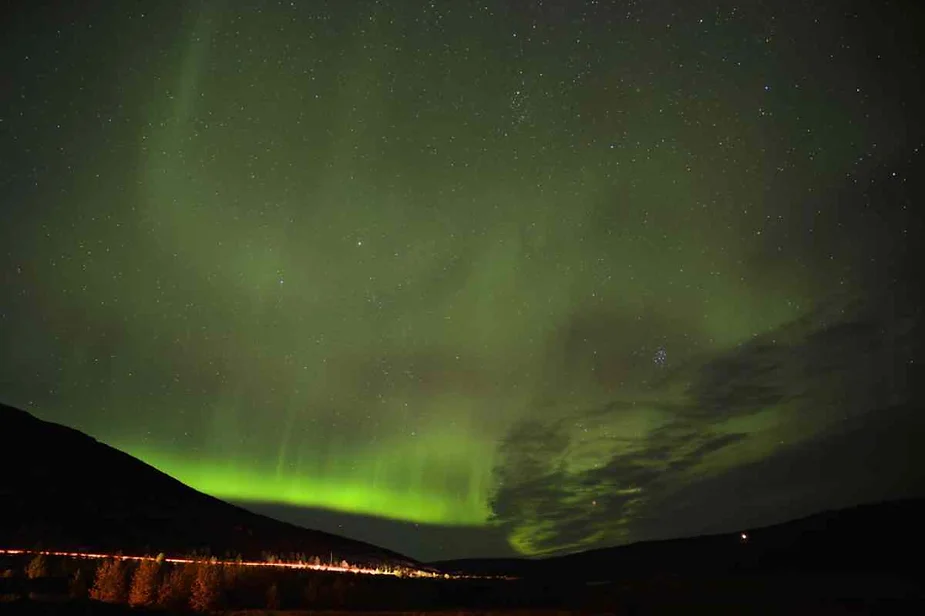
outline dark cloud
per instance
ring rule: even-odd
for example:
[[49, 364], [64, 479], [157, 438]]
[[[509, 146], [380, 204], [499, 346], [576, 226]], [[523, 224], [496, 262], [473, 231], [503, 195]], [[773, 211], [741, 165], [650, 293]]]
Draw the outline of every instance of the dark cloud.
[[556, 423], [545, 424], [535, 421], [524, 421], [514, 427], [500, 447], [504, 463], [496, 470], [501, 483], [507, 487], [496, 492], [491, 503], [494, 519], [503, 523], [512, 516], [516, 517], [521, 507], [527, 502], [534, 510], [553, 514], [558, 500], [564, 495], [565, 474], [557, 466], [569, 444], [568, 434]]
[[[510, 534], [523, 527], [529, 537], [531, 525], [543, 528], [519, 547], [537, 553], [549, 553], [631, 538], [632, 523], [651, 493], [661, 491], [677, 482], [681, 475], [701, 462], [706, 456], [744, 440], [743, 434], [722, 434], [696, 428], [685, 419], [675, 419], [666, 427], [656, 430], [629, 452], [614, 451], [605, 463], [578, 471], [568, 469], [568, 456], [582, 447], [570, 434], [570, 424], [562, 421], [543, 424], [534, 421], [522, 422], [512, 430], [500, 449], [501, 462], [495, 474], [499, 485], [491, 502], [494, 522]], [[618, 414], [633, 407], [616, 403], [588, 412], [584, 418], [600, 417], [606, 412]]]
[[693, 401], [691, 411], [712, 418], [737, 415], [757, 411], [781, 401], [785, 395], [784, 385], [780, 381], [782, 375], [782, 367], [788, 359], [790, 349], [769, 344], [753, 343], [738, 348], [705, 364], [701, 369], [689, 391]]
[[[718, 528], [736, 519], [768, 519], [789, 512], [798, 515], [829, 503], [850, 503], [904, 494], [919, 480], [897, 482], [912, 461], [909, 434], [925, 434], [916, 403], [920, 387], [913, 371], [920, 347], [914, 319], [888, 314], [869, 304], [822, 306], [813, 313], [727, 351], [679, 368], [662, 385], [681, 379], [688, 383], [686, 404], [616, 401], [579, 413], [573, 421], [523, 422], [512, 429], [500, 450], [496, 492], [491, 502], [495, 521], [514, 535], [518, 529], [529, 538], [520, 543], [537, 554], [658, 536], [679, 527], [693, 532]], [[777, 421], [787, 424], [798, 447], [775, 442], [759, 461], [714, 468], [702, 477], [689, 473], [716, 453], [753, 441], [767, 448], [767, 437], [759, 428], [730, 432], [723, 424], [733, 419], [747, 423], [761, 412], [771, 412]], [[663, 423], [635, 438], [578, 438], [574, 427], [614, 424], [642, 409], [665, 417]], [[570, 462], [603, 447], [608, 451], [605, 462], [578, 470], [570, 469]], [[847, 467], [855, 468], [845, 480]]]
[[925, 450], [918, 444], [925, 431], [925, 414], [920, 404], [880, 409], [840, 422], [831, 432], [782, 449], [763, 459], [677, 487], [673, 491], [653, 496], [646, 509], [646, 515], [636, 519], [633, 530], [636, 539], [723, 532], [745, 527], [771, 524], [824, 510], [887, 499], [915, 497], [925, 491]]
[[861, 412], [889, 404], [898, 404], [910, 398], [913, 383], [910, 377], [920, 345], [916, 332], [917, 322], [909, 316], [884, 314], [881, 308], [870, 305], [854, 304], [841, 308], [823, 307], [808, 315], [705, 361], [691, 370], [693, 374], [688, 391], [691, 402], [688, 411], [705, 422], [754, 413], [780, 403], [803, 405], [837, 404], [843, 413]]

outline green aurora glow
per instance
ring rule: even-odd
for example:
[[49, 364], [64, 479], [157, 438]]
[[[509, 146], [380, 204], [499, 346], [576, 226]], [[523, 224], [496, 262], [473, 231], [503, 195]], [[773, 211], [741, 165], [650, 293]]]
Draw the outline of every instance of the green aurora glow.
[[[5, 399], [120, 447], [202, 491], [234, 501], [287, 504], [439, 526], [494, 529], [520, 554], [541, 554], [617, 543], [645, 536], [635, 524], [690, 485], [718, 478], [831, 433], [847, 416], [832, 416], [847, 382], [869, 382], [871, 372], [840, 365], [825, 387], [802, 384], [815, 367], [798, 351], [865, 300], [896, 238], [892, 226], [857, 250], [871, 224], [836, 205], [845, 185], [904, 150], [908, 119], [895, 99], [875, 95], [876, 72], [843, 47], [847, 18], [825, 4], [788, 15], [703, 2], [624, 10], [578, 2], [569, 20], [552, 7], [514, 8], [507, 3], [436, 2], [413, 12], [397, 3], [260, 3], [262, 10], [237, 8], [234, 3], [200, 2], [183, 13], [163, 7], [142, 14], [124, 6], [70, 19], [62, 37], [23, 16], [14, 73], [28, 86], [4, 107], [4, 125], [27, 152], [10, 176], [20, 224], [9, 234], [2, 333]], [[702, 411], [712, 399], [738, 410], [709, 370], [758, 348], [778, 349], [766, 373], [781, 393], [737, 412]], [[858, 396], [874, 409], [886, 398]]]

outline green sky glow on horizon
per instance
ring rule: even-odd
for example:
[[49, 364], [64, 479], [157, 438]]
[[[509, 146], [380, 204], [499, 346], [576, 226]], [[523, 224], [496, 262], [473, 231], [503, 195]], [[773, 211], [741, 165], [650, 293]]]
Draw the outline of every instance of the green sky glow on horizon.
[[[204, 281], [220, 275], [251, 300], [246, 317], [258, 321], [259, 342], [318, 363], [318, 355], [304, 351], [314, 335], [336, 338], [335, 349], [365, 348], [369, 354], [401, 354], [410, 346], [495, 364], [492, 373], [503, 373], [502, 363], [523, 362], [506, 383], [532, 390], [539, 385], [532, 375], [555, 328], [574, 311], [589, 306], [603, 310], [638, 310], [641, 296], [664, 297], [668, 303], [656, 311], [671, 315], [675, 301], [687, 312], [692, 304], [705, 307], [698, 336], [729, 346], [801, 314], [793, 305], [809, 305], [796, 283], [782, 300], [780, 288], [763, 294], [740, 279], [707, 277], [720, 260], [704, 241], [702, 227], [684, 231], [667, 218], [638, 241], [610, 247], [611, 237], [585, 238], [583, 229], [595, 214], [592, 204], [599, 180], [574, 188], [565, 200], [553, 191], [570, 184], [570, 170], [551, 173], [545, 188], [524, 193], [518, 180], [503, 179], [504, 193], [482, 190], [476, 173], [463, 168], [456, 174], [461, 194], [442, 194], [440, 209], [431, 220], [403, 204], [428, 178], [411, 177], [401, 189], [382, 184], [396, 180], [386, 169], [389, 161], [369, 155], [389, 136], [414, 130], [393, 125], [395, 106], [382, 96], [382, 79], [391, 69], [378, 54], [362, 60], [338, 90], [318, 92], [335, 103], [322, 107], [337, 131], [328, 147], [303, 139], [301, 144], [271, 144], [261, 152], [257, 133], [239, 144], [241, 131], [220, 130], [214, 139], [202, 139], [199, 126], [209, 122], [247, 127], [244, 112], [256, 123], [301, 121], [307, 91], [295, 86], [288, 71], [258, 72], [256, 87], [244, 89], [251, 72], [226, 74], [212, 59], [222, 18], [216, 11], [205, 10], [197, 16], [166, 111], [153, 117], [142, 147], [146, 212], [158, 239]], [[161, 467], [194, 487], [220, 497], [311, 506], [437, 524], [487, 524], [491, 489], [492, 446], [503, 426], [487, 426], [473, 433], [451, 430], [441, 421], [386, 438], [392, 441], [356, 452], [348, 446], [303, 445], [292, 447], [288, 433], [282, 436], [275, 469], [234, 459], [170, 461]], [[639, 178], [655, 185], [663, 172], [677, 179], [645, 199], [652, 203], [688, 200], [702, 188], [680, 168], [684, 156], [673, 152], [657, 164], [643, 165]], [[291, 391], [291, 421], [299, 421], [338, 376], [305, 365], [283, 381]], [[377, 393], [384, 416], [400, 413], [411, 404], [428, 415], [458, 417], [459, 410], [390, 383], [389, 400]], [[474, 256], [458, 287], [443, 291], [424, 288], [435, 267], [451, 265], [467, 252]], [[333, 178], [301, 178], [297, 167], [281, 171], [278, 157], [292, 161], [319, 161]], [[420, 295], [418, 308], [396, 310], [379, 299], [410, 292]], [[219, 421], [207, 433], [215, 443], [231, 443], [242, 436]], [[242, 155], [255, 178], [229, 178], [226, 168]], [[628, 267], [622, 271], [611, 266], [582, 271], [595, 252]], [[237, 200], [254, 191], [254, 182], [269, 202], [256, 211]], [[477, 393], [457, 406], [464, 417], [480, 417]], [[384, 44], [396, 35], [375, 29], [359, 39]], [[507, 402], [506, 417], [524, 415], [527, 400]], [[480, 403], [496, 405], [505, 387], [486, 383], [492, 392]], [[705, 281], [681, 284], [684, 267]], [[231, 90], [244, 99], [232, 104], [216, 93]], [[293, 207], [298, 203], [312, 203], [309, 217]], [[279, 185], [255, 176], [286, 177]], [[747, 251], [736, 238], [730, 250]], [[729, 230], [722, 230], [724, 248], [729, 245]], [[345, 228], [350, 231], [328, 235], [324, 230]], [[190, 161], [198, 161], [196, 174], [189, 173]], [[335, 325], [312, 327], [312, 320]]]
[[[578, 2], [571, 9], [501, 2], [432, 2], [413, 10], [398, 3], [260, 3], [246, 10], [233, 3], [207, 1], [140, 12], [126, 5], [70, 19], [61, 30], [22, 26], [14, 72], [28, 86], [2, 110], [4, 124], [24, 152], [10, 183], [20, 225], [2, 238], [9, 247], [0, 338], [9, 350], [0, 395], [49, 419], [77, 427], [207, 493], [237, 502], [278, 503], [446, 528], [473, 527], [499, 534], [516, 553], [538, 555], [618, 543], [644, 537], [641, 525], [689, 486], [714, 480], [830, 433], [855, 412], [833, 416], [856, 382], [883, 382], [884, 360], [819, 369], [819, 388], [805, 377], [830, 359], [805, 360], [831, 324], [853, 319], [896, 240], [887, 224], [839, 206], [847, 187], [906, 149], [906, 107], [876, 90], [877, 72], [843, 43], [853, 23], [831, 3], [792, 11], [699, 2], [610, 5]], [[888, 396], [852, 396], [876, 408]], [[856, 353], [838, 346], [832, 363]]]
[[[309, 472], [266, 473], [255, 466], [233, 462], [184, 462], [134, 449], [133, 454], [177, 479], [205, 493], [234, 502], [254, 502], [306, 506], [427, 524], [474, 526], [484, 525], [489, 514], [483, 494], [486, 490], [479, 486], [461, 486], [461, 490], [452, 495], [431, 488], [445, 477], [434, 480], [432, 472], [417, 472], [418, 481], [408, 480], [414, 475], [406, 461], [382, 463], [389, 457], [380, 457], [367, 474], [353, 466], [343, 469], [325, 469]], [[463, 461], [457, 461], [455, 470], [468, 465]]]

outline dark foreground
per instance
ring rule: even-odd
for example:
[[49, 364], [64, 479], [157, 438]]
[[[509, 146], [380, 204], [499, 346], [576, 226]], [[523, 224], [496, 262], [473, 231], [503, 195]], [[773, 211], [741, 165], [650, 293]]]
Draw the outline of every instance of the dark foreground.
[[[165, 614], [206, 613], [251, 614], [541, 614], [925, 614], [925, 559], [925, 499], [872, 504], [818, 514], [774, 526], [745, 529], [709, 536], [641, 543], [540, 560], [505, 559], [431, 563], [433, 570], [468, 575], [509, 575], [518, 580], [403, 578], [217, 564], [208, 555], [240, 555], [246, 560], [299, 552], [303, 561], [319, 554], [369, 566], [418, 567], [422, 564], [380, 548], [270, 520], [196, 492], [147, 465], [71, 429], [41, 421], [21, 411], [0, 405], [0, 421], [9, 446], [0, 448], [0, 463], [18, 472], [0, 473], [0, 548], [136, 554], [200, 555], [195, 563], [148, 566], [119, 559], [99, 560], [8, 555], [0, 557], [0, 614]], [[60, 470], [57, 459], [80, 460], [84, 476], [109, 478], [107, 482], [79, 482]], [[57, 454], [35, 457], [34, 442]], [[128, 608], [139, 596], [150, 609]]]
[[[287, 614], [569, 614], [925, 614], [925, 560], [924, 500], [869, 505], [819, 514], [783, 524], [728, 534], [636, 544], [542, 560], [467, 561], [436, 564], [440, 570], [478, 577], [447, 578], [401, 577], [247, 565], [204, 558], [181, 563], [17, 554], [0, 558], [0, 612], [7, 614], [180, 614], [184, 613]], [[128, 603], [157, 606], [148, 610], [130, 609]]]
[[[443, 614], [456, 616], [534, 614], [540, 615], [595, 614], [900, 614], [925, 613], [925, 597], [920, 582], [912, 578], [872, 575], [793, 575], [759, 576], [731, 575], [726, 577], [690, 577], [662, 576], [578, 585], [566, 583], [557, 587], [545, 584], [504, 581], [476, 582], [430, 581], [423, 585], [414, 580], [391, 580], [390, 585], [409, 585], [404, 589], [393, 587], [365, 588], [361, 581], [350, 587], [344, 599], [348, 609], [286, 609], [274, 610], [253, 606], [248, 609], [235, 609], [230, 605], [216, 612], [253, 616], [259, 614], [327, 614], [377, 614], [382, 615]], [[63, 597], [15, 598], [8, 596], [0, 605], [0, 613], [27, 616], [45, 614], [65, 615], [190, 614], [190, 609], [142, 609], [90, 600]]]

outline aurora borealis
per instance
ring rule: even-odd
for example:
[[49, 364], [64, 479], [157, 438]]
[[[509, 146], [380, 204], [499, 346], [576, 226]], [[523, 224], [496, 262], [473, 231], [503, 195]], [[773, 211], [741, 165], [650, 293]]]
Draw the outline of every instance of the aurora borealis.
[[212, 495], [423, 558], [517, 554], [541, 555], [776, 521], [826, 508], [925, 492], [921, 399], [920, 200], [925, 140], [917, 78], [923, 56], [916, 28], [922, 9], [900, 3], [638, 2], [237, 2], [206, 0], [183, 3], [119, 2], [87, 12], [74, 3], [28, 4], [3, 26], [6, 77], [0, 111], [3, 221], [0, 227], [0, 399], [88, 433]]

